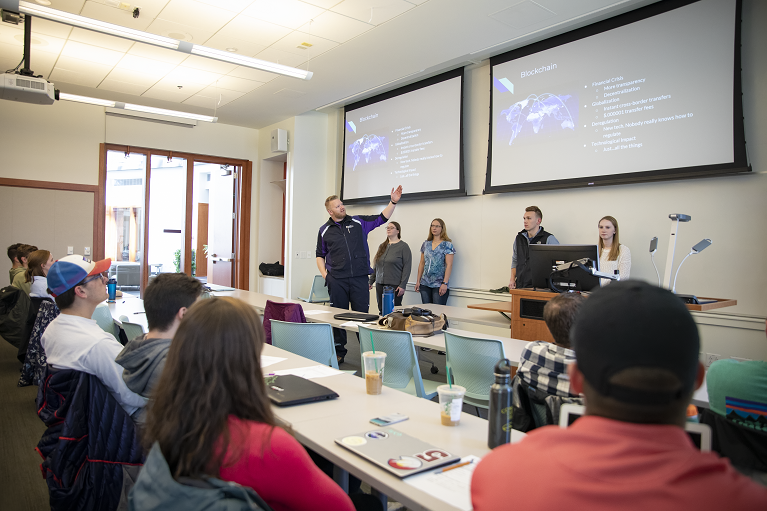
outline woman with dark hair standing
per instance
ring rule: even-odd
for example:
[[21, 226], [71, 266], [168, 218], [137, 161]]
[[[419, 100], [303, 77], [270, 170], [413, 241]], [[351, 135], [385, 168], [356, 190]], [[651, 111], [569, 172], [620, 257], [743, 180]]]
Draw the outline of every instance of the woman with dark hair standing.
[[446, 306], [449, 293], [448, 284], [452, 270], [452, 266], [455, 250], [450, 239], [447, 234], [444, 221], [436, 217], [431, 223], [428, 239], [421, 246], [421, 258], [418, 270], [418, 276], [415, 289], [421, 293], [422, 303], [434, 303]]
[[376, 294], [379, 312], [382, 313], [382, 294], [385, 286], [396, 288], [394, 306], [401, 306], [403, 297], [411, 270], [412, 256], [410, 248], [401, 238], [401, 228], [399, 223], [392, 221], [386, 226], [387, 238], [379, 247], [375, 255], [373, 265], [374, 271], [369, 280], [369, 288], [375, 283], [376, 287]]
[[[599, 271], [611, 273], [618, 269], [621, 280], [626, 280], [630, 278], [631, 258], [630, 250], [624, 245], [619, 242], [619, 230], [617, 220], [611, 216], [605, 216], [598, 222], [599, 236]], [[600, 285], [603, 286], [612, 282], [608, 279], [600, 279]]]
[[[143, 475], [157, 471], [164, 459], [173, 479], [215, 477], [252, 488], [273, 510], [354, 510], [352, 502], [339, 486], [314, 464], [306, 451], [288, 432], [277, 426], [266, 393], [260, 360], [265, 334], [254, 308], [235, 298], [221, 297], [196, 302], [184, 317], [170, 346], [165, 367], [151, 403], [145, 430], [145, 440], [153, 448], [130, 497], [132, 509], [163, 508], [157, 501], [156, 481], [142, 480]], [[173, 494], [160, 496], [173, 500]]]

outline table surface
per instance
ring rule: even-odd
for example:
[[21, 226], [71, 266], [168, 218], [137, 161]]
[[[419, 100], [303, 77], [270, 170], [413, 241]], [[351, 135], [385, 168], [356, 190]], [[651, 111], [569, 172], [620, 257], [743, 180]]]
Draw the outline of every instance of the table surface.
[[[338, 399], [290, 407], [271, 407], [281, 423], [289, 425], [298, 440], [335, 464], [412, 510], [453, 510], [457, 508], [420, 490], [335, 443], [335, 438], [376, 428], [368, 420], [396, 412], [409, 416], [408, 420], [391, 427], [460, 456], [474, 455], [482, 457], [489, 452], [487, 445], [488, 421], [462, 412], [460, 424], [455, 427], [441, 426], [439, 404], [383, 386], [381, 396], [366, 395], [364, 379], [344, 373], [333, 376], [313, 380], [339, 393]], [[316, 365], [313, 361], [266, 344], [262, 354], [288, 359], [265, 368], [263, 372]], [[524, 437], [524, 433], [512, 431], [512, 443]]]
[[[346, 321], [333, 319], [333, 315], [347, 311], [318, 304], [313, 304], [295, 300], [285, 299], [248, 291], [236, 290], [228, 292], [217, 292], [214, 296], [233, 296], [246, 302], [262, 312], [267, 300], [285, 303], [300, 303], [305, 311], [322, 311], [323, 314], [306, 316], [308, 322], [322, 322], [329, 323], [337, 328]], [[121, 315], [127, 315], [129, 322], [141, 325], [145, 332], [148, 328], [142, 299], [129, 295], [125, 295], [114, 303], [108, 304], [113, 317], [119, 325]], [[506, 357], [511, 361], [513, 365], [518, 366], [523, 348], [528, 341], [453, 329], [449, 332], [467, 336], [488, 339], [499, 339], [503, 344]], [[415, 346], [444, 351], [445, 347], [444, 334], [438, 334], [430, 337], [413, 336]], [[708, 397], [706, 383], [704, 379], [703, 386], [694, 393], [692, 403], [696, 405], [708, 408]], [[342, 327], [348, 331], [357, 332], [356, 324]], [[511, 302], [497, 302], [493, 304], [478, 304], [487, 306], [496, 305], [511, 305]], [[437, 311], [435, 306], [432, 310]]]

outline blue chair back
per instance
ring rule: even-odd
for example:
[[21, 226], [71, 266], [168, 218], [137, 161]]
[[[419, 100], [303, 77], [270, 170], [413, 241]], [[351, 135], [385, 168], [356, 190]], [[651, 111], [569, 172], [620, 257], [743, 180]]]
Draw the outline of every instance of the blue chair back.
[[[384, 376], [383, 385], [410, 393], [423, 398], [430, 399], [436, 395], [437, 382], [428, 382], [428, 391], [424, 386], [411, 333], [406, 331], [375, 329], [359, 326], [360, 353], [372, 351], [375, 345], [375, 351], [381, 351], [387, 354], [384, 369]], [[364, 373], [364, 362], [361, 355], [362, 370]]]
[[338, 370], [338, 365], [331, 325], [326, 323], [293, 323], [271, 319], [272, 345]]
[[445, 331], [445, 340], [447, 359], [447, 367], [454, 383], [466, 388], [466, 400], [470, 405], [488, 408], [490, 388], [494, 382], [494, 367], [500, 359], [506, 358], [503, 343], [499, 340], [490, 340], [464, 336]]

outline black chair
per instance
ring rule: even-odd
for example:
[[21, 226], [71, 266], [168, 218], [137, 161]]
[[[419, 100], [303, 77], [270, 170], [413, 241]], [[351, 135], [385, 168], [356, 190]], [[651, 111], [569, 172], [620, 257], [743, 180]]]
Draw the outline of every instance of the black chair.
[[767, 473], [767, 431], [763, 431], [746, 426], [733, 421], [708, 409], [702, 409], [699, 422], [709, 425], [712, 431], [712, 450], [729, 459], [734, 467], [745, 474], [750, 475], [754, 472]]

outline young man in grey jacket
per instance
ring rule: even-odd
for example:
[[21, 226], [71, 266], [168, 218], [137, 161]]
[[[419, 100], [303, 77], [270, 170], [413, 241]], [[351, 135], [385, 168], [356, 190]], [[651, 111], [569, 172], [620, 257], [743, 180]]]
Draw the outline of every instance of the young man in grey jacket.
[[[123, 367], [123, 379], [129, 389], [142, 396], [148, 398], [159, 379], [165, 364], [171, 341], [186, 311], [201, 296], [202, 284], [198, 280], [181, 273], [162, 273], [153, 279], [144, 293], [144, 303], [149, 332], [130, 341], [114, 361]], [[140, 423], [144, 423], [146, 412], [144, 407], [133, 417]]]

